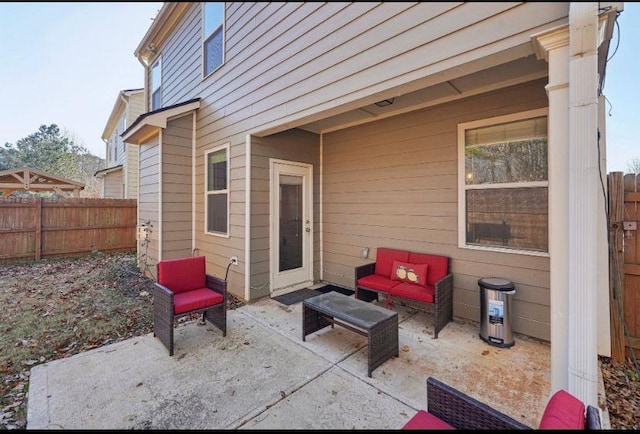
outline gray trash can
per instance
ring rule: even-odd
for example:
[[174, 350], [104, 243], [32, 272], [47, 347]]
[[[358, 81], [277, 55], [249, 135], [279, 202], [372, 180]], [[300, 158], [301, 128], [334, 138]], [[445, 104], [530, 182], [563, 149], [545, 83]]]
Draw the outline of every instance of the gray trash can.
[[478, 279], [478, 283], [480, 290], [480, 306], [481, 310], [480, 333], [480, 338], [492, 345], [500, 347], [510, 347], [514, 345], [511, 316], [511, 297], [515, 292], [515, 285], [510, 281], [505, 279], [492, 277]]

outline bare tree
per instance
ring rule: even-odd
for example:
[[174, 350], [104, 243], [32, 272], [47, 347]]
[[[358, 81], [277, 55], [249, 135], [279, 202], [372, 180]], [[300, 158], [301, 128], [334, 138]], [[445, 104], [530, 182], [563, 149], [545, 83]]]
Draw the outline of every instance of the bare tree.
[[631, 173], [640, 174], [640, 158], [636, 157], [631, 160], [631, 161], [627, 163], [627, 173]]

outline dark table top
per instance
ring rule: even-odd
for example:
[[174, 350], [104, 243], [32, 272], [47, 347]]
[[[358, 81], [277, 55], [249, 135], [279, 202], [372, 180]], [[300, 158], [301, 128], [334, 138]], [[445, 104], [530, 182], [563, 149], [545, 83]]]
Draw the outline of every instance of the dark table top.
[[302, 304], [312, 308], [324, 314], [340, 319], [358, 327], [368, 330], [381, 322], [398, 315], [397, 312], [360, 300], [333, 291], [304, 300]]

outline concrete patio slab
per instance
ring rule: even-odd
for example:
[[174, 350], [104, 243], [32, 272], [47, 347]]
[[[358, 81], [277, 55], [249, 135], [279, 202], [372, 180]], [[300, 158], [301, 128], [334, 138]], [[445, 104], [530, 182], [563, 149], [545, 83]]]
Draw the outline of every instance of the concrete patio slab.
[[426, 377], [433, 376], [481, 400], [532, 427], [536, 427], [549, 395], [550, 348], [546, 343], [517, 335], [515, 346], [505, 349], [490, 346], [478, 338], [478, 324], [457, 320], [448, 324], [434, 340], [430, 315], [398, 306], [400, 354], [374, 370], [370, 379], [367, 375], [367, 347], [365, 338], [341, 327], [327, 328], [307, 336], [306, 342], [302, 341], [301, 302], [287, 307], [269, 298], [228, 311], [228, 330], [226, 338], [214, 327], [193, 322], [178, 326], [175, 331], [175, 354], [170, 358], [165, 347], [151, 334], [110, 345], [34, 367], [31, 372], [28, 400], [27, 429], [126, 429], [130, 428], [183, 429], [398, 429], [419, 409], [426, 408]]

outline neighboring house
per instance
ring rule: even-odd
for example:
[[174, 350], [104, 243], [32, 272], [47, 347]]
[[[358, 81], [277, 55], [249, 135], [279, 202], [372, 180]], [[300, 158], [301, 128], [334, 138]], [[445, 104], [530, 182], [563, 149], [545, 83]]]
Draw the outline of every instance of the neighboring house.
[[610, 42], [622, 3], [500, 3], [453, 3], [233, 2], [229, 3], [165, 3], [134, 53], [145, 68], [146, 112], [123, 133], [123, 141], [140, 146], [139, 220], [153, 227], [146, 250], [150, 262], [198, 254], [206, 255], [208, 272], [223, 277], [231, 256], [237, 256], [240, 264], [229, 271], [228, 291], [248, 302], [322, 282], [354, 288], [354, 267], [373, 260], [378, 246], [451, 256], [454, 276], [454, 316], [478, 321], [480, 316], [478, 278], [494, 276], [514, 281], [513, 331], [550, 341], [552, 389], [566, 388], [590, 404], [597, 401], [598, 354], [610, 355], [607, 239], [602, 181], [606, 187], [603, 83]]
[[144, 94], [144, 89], [131, 89], [119, 91], [112, 111], [102, 134], [102, 138], [106, 145], [106, 168], [96, 172], [95, 176], [103, 179], [103, 185], [102, 198], [137, 199], [138, 195], [139, 170], [138, 165], [138, 146], [132, 146], [122, 141], [121, 133], [145, 111]]

